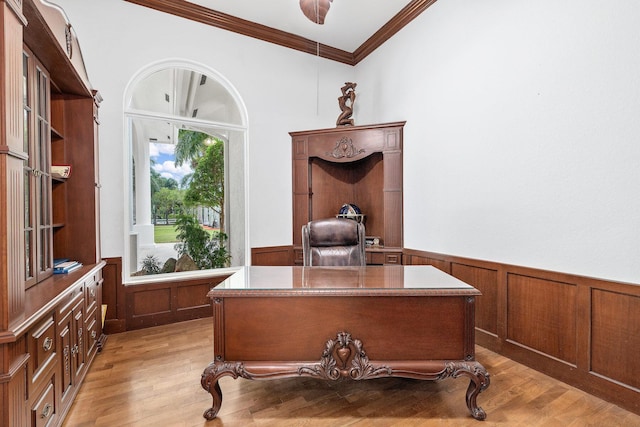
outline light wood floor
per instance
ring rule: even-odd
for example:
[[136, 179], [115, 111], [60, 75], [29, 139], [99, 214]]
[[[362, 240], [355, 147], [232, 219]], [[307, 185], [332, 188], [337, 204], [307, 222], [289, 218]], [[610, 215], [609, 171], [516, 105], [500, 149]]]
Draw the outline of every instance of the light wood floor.
[[200, 376], [212, 357], [212, 319], [204, 319], [112, 335], [108, 338], [104, 351], [97, 356], [67, 417], [64, 426], [176, 426], [226, 426], [510, 426], [581, 426], [640, 426], [640, 416], [636, 415], [478, 346], [476, 357], [491, 374], [491, 386], [478, 396], [478, 403], [488, 414], [485, 422], [473, 420], [466, 407], [464, 395], [469, 380], [465, 378], [447, 379], [438, 383], [390, 378], [366, 381], [332, 383], [306, 378], [264, 381], [234, 380], [226, 376], [219, 381], [224, 395], [218, 419], [208, 422], [201, 415], [211, 404], [210, 395], [200, 387]]

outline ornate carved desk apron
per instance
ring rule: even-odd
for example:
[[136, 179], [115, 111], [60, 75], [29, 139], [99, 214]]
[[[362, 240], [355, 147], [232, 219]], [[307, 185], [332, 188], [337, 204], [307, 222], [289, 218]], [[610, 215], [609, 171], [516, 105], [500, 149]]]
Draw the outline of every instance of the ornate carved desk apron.
[[214, 341], [214, 361], [203, 371], [201, 384], [213, 397], [213, 406], [204, 412], [204, 417], [210, 420], [216, 417], [222, 403], [222, 393], [218, 381], [222, 376], [259, 380], [304, 376], [327, 380], [360, 380], [384, 377], [401, 377], [426, 380], [438, 380], [463, 375], [471, 379], [466, 394], [466, 403], [474, 419], [483, 420], [487, 414], [476, 403], [477, 395], [489, 386], [489, 375], [483, 366], [475, 360], [474, 343], [474, 302], [480, 292], [471, 286], [431, 266], [306, 267], [244, 267], [207, 293], [213, 302]]

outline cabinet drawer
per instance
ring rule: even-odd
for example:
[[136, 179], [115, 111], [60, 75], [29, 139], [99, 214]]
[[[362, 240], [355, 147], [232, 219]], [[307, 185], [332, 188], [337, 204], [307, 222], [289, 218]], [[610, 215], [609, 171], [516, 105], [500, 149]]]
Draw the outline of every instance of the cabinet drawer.
[[366, 252], [366, 263], [369, 265], [381, 265], [385, 263], [385, 254], [381, 252]]
[[366, 251], [366, 261], [368, 265], [382, 265], [386, 264], [397, 265], [402, 265], [402, 252], [390, 252]]
[[72, 291], [66, 296], [58, 306], [58, 322], [63, 317], [80, 301], [84, 299], [84, 292], [85, 286], [84, 282], [76, 282], [72, 287]]
[[394, 264], [401, 265], [402, 263], [402, 254], [400, 253], [386, 253], [385, 256], [385, 264]]
[[98, 294], [99, 288], [98, 290], [99, 282], [97, 281], [91, 281], [87, 280], [85, 287], [85, 303], [86, 311], [89, 313], [96, 308], [97, 303], [98, 299]]
[[36, 382], [40, 374], [55, 360], [56, 352], [55, 323], [53, 315], [48, 315], [44, 320], [31, 330], [29, 337], [29, 352], [31, 353], [32, 377], [32, 382]]
[[97, 351], [97, 345], [100, 333], [99, 328], [99, 317], [100, 313], [97, 309], [86, 321], [86, 327], [87, 335], [86, 339], [87, 355], [88, 358], [92, 357], [93, 353]]
[[45, 427], [54, 424], [55, 414], [56, 416], [55, 397], [55, 388], [52, 380], [37, 399], [35, 404], [31, 407], [31, 425], [37, 427]]

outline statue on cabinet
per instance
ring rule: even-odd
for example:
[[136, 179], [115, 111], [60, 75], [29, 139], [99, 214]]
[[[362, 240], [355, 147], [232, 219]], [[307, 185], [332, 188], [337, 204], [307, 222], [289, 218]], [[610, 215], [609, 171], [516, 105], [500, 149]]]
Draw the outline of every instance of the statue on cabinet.
[[353, 108], [356, 96], [355, 89], [357, 83], [350, 82], [346, 82], [344, 86], [341, 89], [342, 95], [338, 99], [340, 108], [342, 112], [339, 116], [336, 123], [337, 126], [348, 125], [353, 125], [354, 121], [351, 117], [353, 113]]

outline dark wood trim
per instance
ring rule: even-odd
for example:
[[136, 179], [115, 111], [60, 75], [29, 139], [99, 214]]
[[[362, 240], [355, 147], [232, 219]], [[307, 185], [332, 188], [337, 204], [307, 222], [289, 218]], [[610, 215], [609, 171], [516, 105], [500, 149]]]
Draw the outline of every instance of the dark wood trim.
[[331, 60], [349, 65], [355, 65], [366, 57], [434, 3], [437, 0], [414, 0], [404, 8], [352, 53], [317, 42], [300, 36], [236, 17], [183, 0], [124, 0], [128, 2], [233, 32]]
[[214, 277], [184, 280], [177, 279], [172, 281], [138, 284], [131, 284], [124, 286], [125, 294], [126, 330], [138, 329], [212, 316], [212, 311], [210, 302], [206, 296], [210, 289], [226, 279], [228, 275]]
[[[28, 23], [24, 31], [23, 38], [24, 42], [31, 50], [35, 52], [38, 59], [50, 73], [52, 81], [56, 90], [68, 94], [84, 96], [91, 96], [91, 85], [87, 76], [78, 42], [73, 31], [71, 38], [72, 48], [75, 53], [71, 58], [58, 41], [61, 36], [64, 41], [64, 35], [54, 34], [47, 20], [59, 15], [59, 11], [48, 6], [40, 6], [45, 11], [53, 10], [52, 16], [43, 16], [34, 1], [25, 1], [23, 5], [23, 13]], [[59, 31], [59, 28], [54, 28]]]
[[230, 15], [182, 0], [125, 0], [125, 1], [191, 20], [275, 44], [350, 65], [354, 65], [352, 53], [319, 43], [303, 37]]
[[251, 265], [258, 266], [281, 266], [294, 265], [294, 252], [292, 246], [276, 246], [272, 247], [251, 248]]
[[389, 21], [353, 52], [354, 65], [358, 63], [364, 59], [399, 31], [433, 4], [437, 0], [413, 0]]
[[200, 278], [133, 284], [123, 284], [122, 279], [122, 259], [118, 257], [104, 259], [106, 264], [103, 270], [103, 303], [107, 305], [107, 312], [104, 326], [105, 333], [109, 334], [123, 332], [131, 330], [211, 316], [211, 307], [206, 295], [210, 289], [228, 277], [228, 275], [204, 278]]
[[126, 311], [125, 288], [122, 282], [122, 259], [119, 257], [105, 258], [106, 264], [103, 270], [103, 295], [102, 293], [103, 304], [107, 304], [107, 309], [104, 326], [105, 333], [109, 334], [122, 332], [126, 331]]

